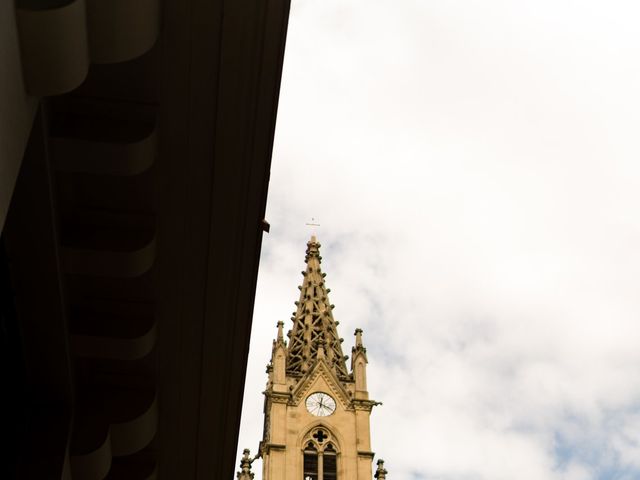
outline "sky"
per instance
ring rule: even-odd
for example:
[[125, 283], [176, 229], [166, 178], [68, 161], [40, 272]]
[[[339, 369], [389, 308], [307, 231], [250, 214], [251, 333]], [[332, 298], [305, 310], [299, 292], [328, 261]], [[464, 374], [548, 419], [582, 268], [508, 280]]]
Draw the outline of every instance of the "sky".
[[[293, 0], [287, 41], [267, 211], [271, 232], [264, 236], [239, 445], [255, 451], [261, 436], [265, 374], [278, 319], [290, 328], [308, 237], [314, 232], [322, 244], [323, 268], [345, 349], [350, 352], [355, 327], [362, 327], [369, 360], [368, 379], [370, 397], [384, 403], [372, 411], [372, 447], [395, 480], [631, 480], [640, 478], [640, 86], [640, 5], [637, 1], [553, 0]], [[253, 464], [257, 480], [262, 477], [260, 460]], [[313, 216], [320, 227], [305, 226]]]

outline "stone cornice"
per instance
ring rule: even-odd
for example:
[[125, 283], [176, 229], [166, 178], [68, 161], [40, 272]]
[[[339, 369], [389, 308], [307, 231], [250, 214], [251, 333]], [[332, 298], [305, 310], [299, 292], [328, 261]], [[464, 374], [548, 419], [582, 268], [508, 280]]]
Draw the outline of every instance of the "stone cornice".
[[371, 400], [357, 399], [352, 400], [352, 404], [355, 410], [366, 411], [367, 411], [371, 412], [373, 407], [381, 404], [382, 403]]
[[268, 453], [272, 450], [275, 450], [282, 451], [286, 450], [286, 445], [280, 444], [271, 443], [267, 443], [263, 445], [263, 453]]
[[267, 397], [274, 403], [282, 403], [286, 404], [290, 402], [291, 398], [291, 393], [276, 392], [270, 389], [262, 393]]
[[375, 452], [367, 451], [358, 451], [357, 453], [359, 457], [363, 457], [370, 458], [372, 461], [375, 456]]

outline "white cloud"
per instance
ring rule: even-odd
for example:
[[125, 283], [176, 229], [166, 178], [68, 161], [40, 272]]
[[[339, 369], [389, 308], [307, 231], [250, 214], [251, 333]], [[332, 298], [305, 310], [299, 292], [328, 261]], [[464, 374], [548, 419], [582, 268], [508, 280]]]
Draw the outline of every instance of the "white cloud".
[[257, 445], [261, 435], [264, 374], [277, 319], [288, 320], [297, 296], [309, 217], [319, 218], [325, 271], [347, 346], [356, 325], [364, 328], [370, 359], [370, 392], [384, 402], [371, 417], [374, 449], [385, 459], [392, 478], [467, 479], [571, 480], [622, 479], [640, 476], [640, 384], [637, 380], [640, 357], [640, 298], [637, 293], [640, 270], [640, 173], [638, 132], [640, 125], [640, 32], [636, 25], [640, 7], [629, 1], [434, 1], [294, 0], [290, 25], [267, 214], [273, 230], [265, 239], [257, 299], [240, 447]]

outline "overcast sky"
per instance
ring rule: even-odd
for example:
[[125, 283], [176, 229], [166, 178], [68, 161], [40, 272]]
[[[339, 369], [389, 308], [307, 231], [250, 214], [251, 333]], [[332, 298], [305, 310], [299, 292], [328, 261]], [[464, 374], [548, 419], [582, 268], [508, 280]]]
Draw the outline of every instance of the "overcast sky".
[[[391, 480], [637, 480], [640, 476], [640, 68], [640, 2], [616, 0], [293, 0], [282, 85], [267, 216], [273, 229], [264, 239], [239, 447], [255, 450], [261, 437], [265, 373], [278, 320], [289, 321], [297, 297], [311, 217], [318, 219], [324, 272], [346, 351], [350, 352], [355, 327], [363, 327], [369, 358], [370, 397], [385, 403], [372, 412], [372, 449], [385, 460]], [[260, 461], [253, 467], [260, 480]]]

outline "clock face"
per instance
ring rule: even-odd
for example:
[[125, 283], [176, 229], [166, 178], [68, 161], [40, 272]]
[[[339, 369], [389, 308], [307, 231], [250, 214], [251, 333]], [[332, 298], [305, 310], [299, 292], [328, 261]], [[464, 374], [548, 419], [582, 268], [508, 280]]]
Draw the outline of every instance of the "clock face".
[[315, 392], [307, 397], [306, 404], [306, 408], [312, 415], [322, 417], [331, 415], [336, 410], [336, 403], [334, 399], [326, 393], [320, 392]]

